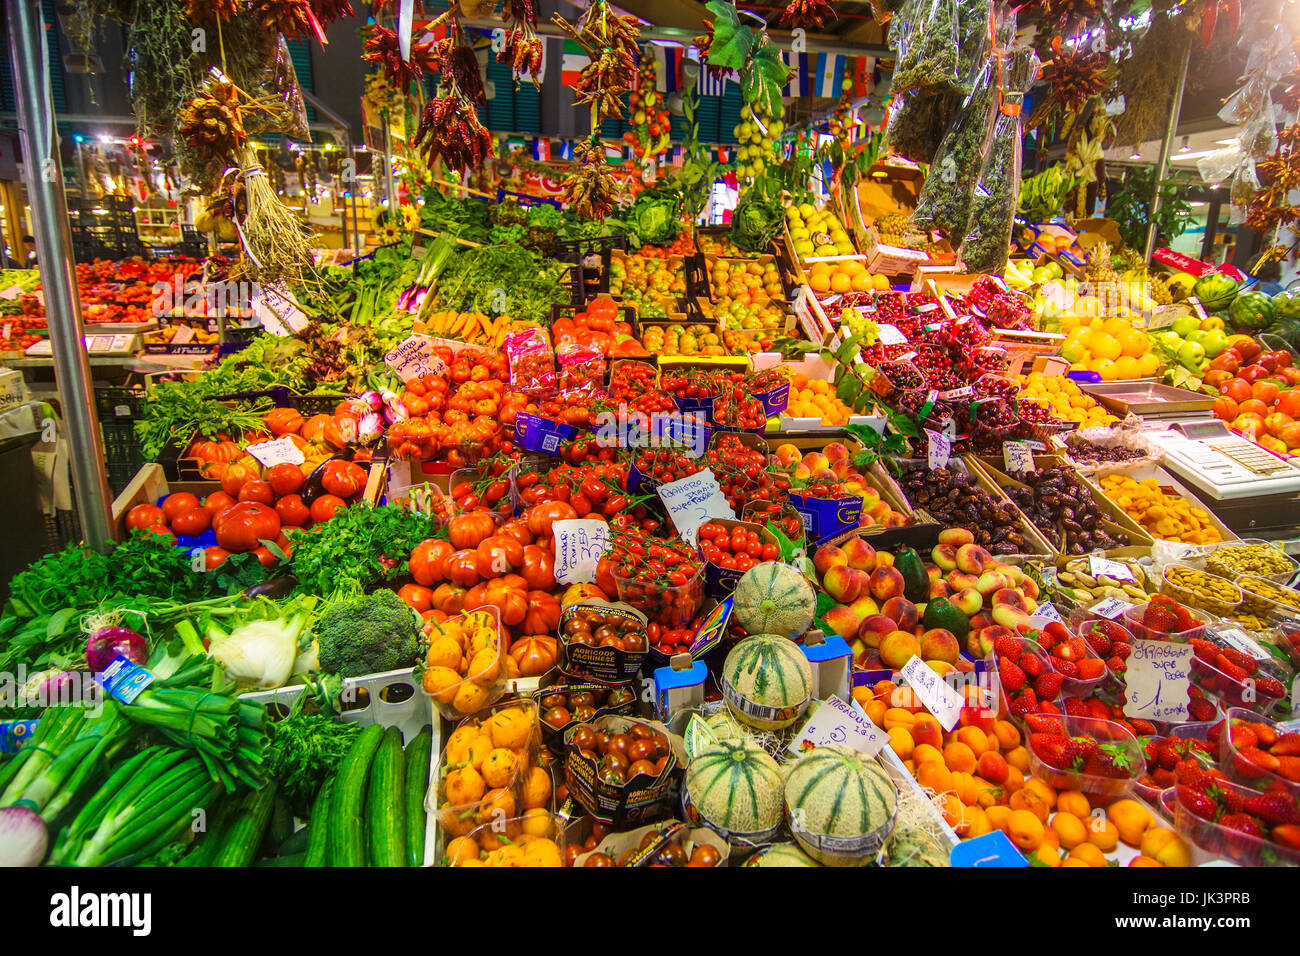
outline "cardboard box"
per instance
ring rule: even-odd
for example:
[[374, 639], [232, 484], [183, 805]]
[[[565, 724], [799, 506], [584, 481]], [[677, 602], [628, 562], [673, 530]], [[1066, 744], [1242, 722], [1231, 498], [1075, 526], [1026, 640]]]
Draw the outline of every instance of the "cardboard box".
[[896, 157], [874, 164], [868, 175], [860, 180], [850, 196], [848, 204], [852, 227], [863, 233], [877, 220], [885, 216], [897, 213], [909, 214], [915, 209], [924, 180], [924, 174], [919, 166]]

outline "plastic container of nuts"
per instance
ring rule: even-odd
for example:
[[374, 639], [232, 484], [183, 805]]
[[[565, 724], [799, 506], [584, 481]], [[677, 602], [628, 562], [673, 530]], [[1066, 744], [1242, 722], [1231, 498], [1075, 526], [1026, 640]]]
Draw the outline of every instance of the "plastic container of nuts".
[[1185, 563], [1199, 567], [1232, 581], [1243, 575], [1252, 575], [1266, 578], [1279, 584], [1287, 584], [1300, 568], [1300, 564], [1284, 553], [1261, 539], [1244, 539], [1239, 542], [1229, 542], [1209, 547], [1201, 557], [1191, 556], [1184, 559]]
[[1168, 565], [1162, 573], [1161, 593], [1172, 597], [1186, 605], [1199, 608], [1220, 616], [1228, 616], [1241, 605], [1243, 596], [1241, 588], [1224, 578], [1186, 565]]
[[1242, 609], [1271, 620], [1300, 618], [1300, 591], [1281, 585], [1271, 578], [1253, 575], [1241, 575], [1235, 582], [1243, 594]]

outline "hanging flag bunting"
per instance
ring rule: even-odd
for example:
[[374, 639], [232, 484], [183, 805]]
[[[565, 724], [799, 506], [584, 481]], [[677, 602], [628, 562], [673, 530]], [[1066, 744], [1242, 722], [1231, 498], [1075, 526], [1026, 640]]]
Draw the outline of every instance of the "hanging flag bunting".
[[714, 96], [725, 96], [727, 81], [727, 76], [715, 77], [711, 71], [702, 62], [698, 82], [698, 90], [701, 95]]
[[414, 30], [419, 31], [418, 42], [423, 44], [439, 40], [446, 39], [448, 35], [448, 27], [445, 22], [437, 25], [431, 29], [428, 28], [428, 24], [434, 22], [430, 20], [425, 20], [415, 26]]
[[658, 90], [667, 93], [675, 92], [681, 88], [681, 65], [683, 57], [683, 51], [681, 47], [675, 46], [662, 46], [663, 60], [659, 65], [658, 80]]
[[567, 87], [573, 87], [579, 79], [582, 71], [589, 63], [589, 59], [581, 46], [576, 41], [565, 39], [562, 57], [561, 76], [562, 84]]
[[793, 71], [790, 79], [783, 91], [783, 95], [789, 97], [796, 97], [812, 94], [811, 73], [809, 62], [810, 58], [807, 53], [794, 53], [786, 50], [782, 55], [783, 62]]
[[566, 160], [573, 160], [573, 141], [566, 139], [561, 142], [560, 155], [561, 159]]
[[817, 57], [814, 81], [814, 95], [821, 97], [838, 97], [841, 92], [841, 80], [844, 72], [847, 59], [844, 55], [838, 54], [819, 53]]

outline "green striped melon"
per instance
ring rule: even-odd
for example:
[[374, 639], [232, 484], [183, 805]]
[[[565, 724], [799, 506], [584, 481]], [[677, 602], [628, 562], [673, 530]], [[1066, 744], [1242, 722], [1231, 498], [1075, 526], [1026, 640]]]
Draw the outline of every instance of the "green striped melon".
[[735, 740], [745, 737], [745, 732], [726, 709], [706, 717], [696, 714], [691, 717], [683, 735], [683, 741], [688, 755], [692, 760], [706, 747], [723, 740]]
[[737, 842], [752, 844], [770, 839], [780, 825], [782, 817], [783, 782], [779, 768], [774, 759], [751, 737], [743, 737], [738, 740], [724, 740], [706, 747], [690, 762], [685, 779], [685, 794], [691, 813], [725, 839], [740, 838]]
[[811, 857], [826, 866], [863, 866], [873, 858], [892, 829], [897, 805], [897, 790], [885, 771], [877, 762], [849, 748], [838, 745], [823, 745], [799, 757], [787, 778], [785, 793], [786, 812], [794, 838]]
[[817, 867], [821, 865], [806, 854], [795, 843], [777, 843], [761, 849], [746, 861], [745, 866], [750, 867]]
[[737, 583], [734, 594], [733, 613], [738, 624], [750, 634], [775, 634], [793, 638], [803, 634], [812, 624], [816, 608], [816, 600], [812, 587], [804, 576], [791, 566], [775, 562], [765, 562], [754, 566], [744, 573]]
[[793, 641], [779, 635], [759, 634], [740, 641], [728, 655], [722, 668], [721, 687], [724, 699], [735, 716], [742, 723], [759, 729], [772, 730], [784, 728], [795, 722], [809, 703], [812, 687], [812, 669], [801, 650]]

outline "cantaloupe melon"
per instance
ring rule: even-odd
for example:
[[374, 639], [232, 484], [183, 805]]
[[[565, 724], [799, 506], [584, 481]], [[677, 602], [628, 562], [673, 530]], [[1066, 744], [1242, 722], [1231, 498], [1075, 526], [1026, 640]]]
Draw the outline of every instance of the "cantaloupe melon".
[[780, 635], [760, 634], [743, 640], [732, 649], [724, 662], [721, 678], [721, 687], [724, 699], [734, 715], [742, 723], [759, 729], [772, 730], [783, 728], [795, 722], [808, 704], [812, 688], [812, 670], [801, 649], [792, 641]]
[[744, 573], [737, 583], [734, 594], [733, 613], [738, 624], [751, 634], [777, 634], [791, 639], [802, 634], [812, 625], [816, 608], [816, 599], [812, 588], [806, 578], [791, 566], [776, 562], [765, 562], [754, 566]]
[[745, 862], [745, 867], [817, 867], [821, 865], [806, 854], [795, 844], [787, 842], [774, 844], [759, 850]]
[[949, 852], [937, 839], [919, 827], [912, 825], [899, 825], [891, 835], [888, 845], [888, 867], [950, 867]]
[[706, 747], [723, 740], [736, 740], [744, 737], [746, 732], [736, 721], [729, 711], [725, 709], [706, 717], [696, 714], [691, 717], [683, 734], [683, 741], [688, 755], [692, 760]]
[[784, 783], [776, 761], [750, 736], [735, 740], [724, 740], [706, 747], [690, 762], [686, 775], [684, 797], [691, 815], [726, 839], [749, 845], [764, 842], [773, 836], [782, 819]]
[[875, 761], [849, 748], [838, 745], [823, 745], [798, 757], [786, 780], [785, 797], [787, 818], [796, 841], [814, 859], [827, 866], [862, 866], [871, 861], [892, 831], [897, 805], [897, 789], [885, 770]]

